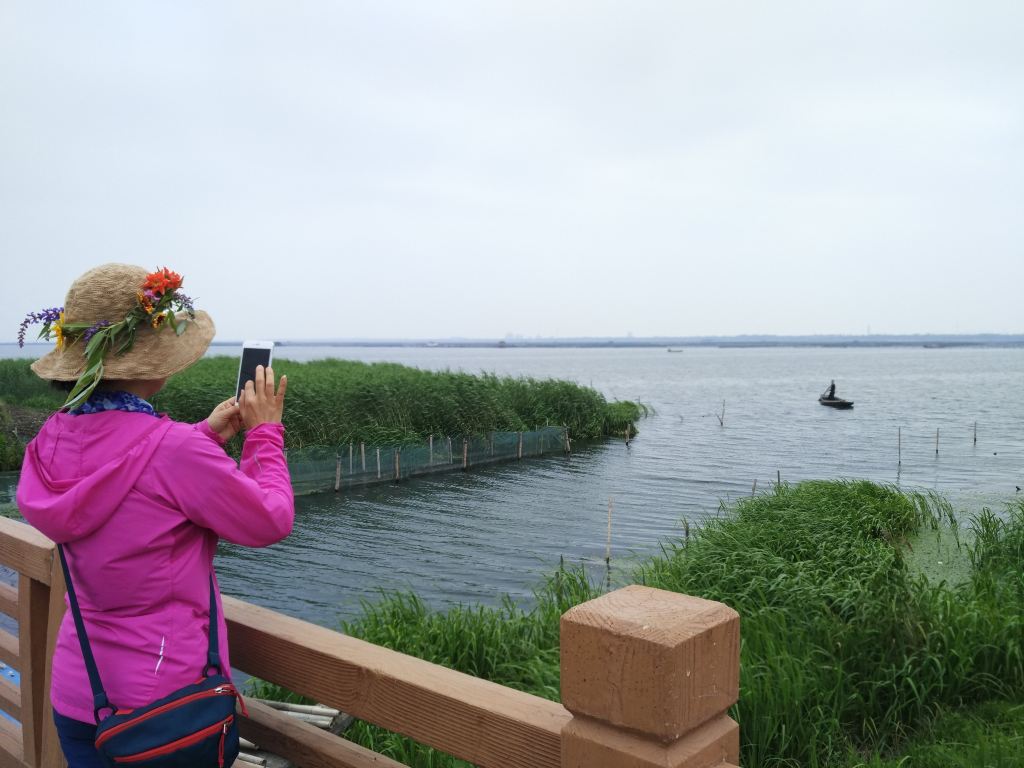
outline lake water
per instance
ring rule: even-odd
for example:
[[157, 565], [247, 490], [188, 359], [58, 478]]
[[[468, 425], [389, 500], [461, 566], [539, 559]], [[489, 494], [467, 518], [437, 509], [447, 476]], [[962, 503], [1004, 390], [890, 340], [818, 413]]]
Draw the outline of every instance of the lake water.
[[[563, 558], [603, 568], [609, 499], [613, 503], [612, 565], [624, 574], [631, 561], [658, 550], [659, 542], [680, 533], [683, 519], [698, 523], [728, 501], [774, 483], [813, 478], [865, 478], [942, 492], [966, 511], [1003, 506], [1024, 482], [1024, 400], [1017, 396], [1024, 378], [1024, 349], [988, 348], [689, 348], [672, 355], [662, 349], [507, 349], [282, 347], [278, 356], [301, 360], [333, 356], [370, 361], [392, 361], [425, 368], [562, 378], [593, 386], [610, 398], [640, 400], [655, 409], [629, 448], [621, 439], [577, 447], [571, 457], [554, 456], [336, 495], [328, 493], [298, 499], [295, 532], [287, 541], [260, 551], [223, 544], [217, 566], [224, 589], [230, 594], [329, 626], [357, 612], [360, 600], [373, 600], [381, 589], [414, 589], [435, 606], [461, 602], [495, 602], [504, 592], [528, 601], [532, 587]], [[834, 377], [839, 395], [857, 401], [851, 412], [819, 407], [816, 397]], [[12, 500], [15, 478], [0, 478], [0, 503]], [[897, 465], [897, 430], [902, 428], [902, 465]], [[724, 427], [718, 422], [725, 401]]]

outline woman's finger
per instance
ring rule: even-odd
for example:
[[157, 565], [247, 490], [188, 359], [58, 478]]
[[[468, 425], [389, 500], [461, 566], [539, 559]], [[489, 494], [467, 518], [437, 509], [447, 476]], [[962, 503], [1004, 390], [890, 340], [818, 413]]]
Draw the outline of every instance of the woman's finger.
[[258, 364], [255, 370], [254, 394], [257, 398], [261, 398], [265, 392], [265, 387], [266, 379], [264, 366]]
[[266, 370], [265, 392], [268, 399], [273, 399], [275, 390], [274, 381], [274, 375], [272, 367], [268, 367]]
[[277, 398], [279, 402], [283, 402], [285, 395], [287, 387], [287, 375], [282, 375], [279, 381], [277, 393]]

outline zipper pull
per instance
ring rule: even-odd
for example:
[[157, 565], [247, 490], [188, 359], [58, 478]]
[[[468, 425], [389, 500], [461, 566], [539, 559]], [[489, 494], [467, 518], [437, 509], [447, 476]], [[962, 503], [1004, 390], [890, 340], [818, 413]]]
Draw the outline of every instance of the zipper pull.
[[222, 729], [222, 734], [219, 743], [218, 762], [219, 768], [224, 768], [224, 753], [225, 741], [228, 730], [228, 723], [224, 722]]

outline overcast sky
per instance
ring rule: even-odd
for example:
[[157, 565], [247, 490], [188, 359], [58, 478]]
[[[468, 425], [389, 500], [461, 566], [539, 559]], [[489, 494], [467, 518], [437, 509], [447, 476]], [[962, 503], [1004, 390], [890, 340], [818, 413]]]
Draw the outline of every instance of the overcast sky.
[[25, 312], [60, 303], [73, 277], [106, 260], [170, 267], [185, 275], [185, 288], [218, 323], [219, 338], [395, 338], [536, 336], [970, 332], [1024, 332], [1024, 3], [1014, 2], [532, 2], [257, 2], [51, 2], [0, 0], [0, 340], [13, 340]]

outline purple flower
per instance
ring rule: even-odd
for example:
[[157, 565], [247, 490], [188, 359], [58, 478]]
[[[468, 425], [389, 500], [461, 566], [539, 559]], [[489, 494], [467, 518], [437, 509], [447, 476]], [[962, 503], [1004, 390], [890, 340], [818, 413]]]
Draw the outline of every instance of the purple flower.
[[58, 321], [62, 312], [65, 310], [62, 306], [58, 308], [50, 308], [44, 309], [39, 312], [30, 312], [22, 322], [19, 327], [18, 342], [19, 347], [23, 347], [25, 335], [28, 326], [32, 324], [41, 322], [45, 324], [51, 324]]
[[179, 290], [180, 291], [175, 291], [174, 297], [180, 308], [186, 310], [190, 316], [194, 317], [194, 313], [193, 300]]
[[89, 340], [102, 328], [112, 325], [111, 321], [101, 320], [89, 328], [84, 332], [83, 339], [84, 343], [88, 344]]

